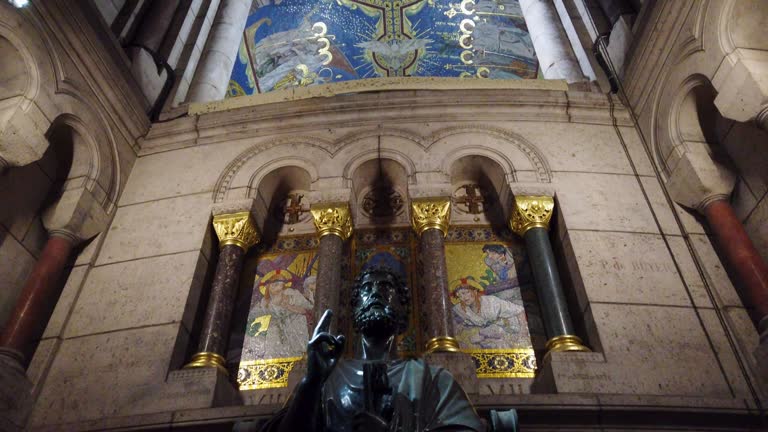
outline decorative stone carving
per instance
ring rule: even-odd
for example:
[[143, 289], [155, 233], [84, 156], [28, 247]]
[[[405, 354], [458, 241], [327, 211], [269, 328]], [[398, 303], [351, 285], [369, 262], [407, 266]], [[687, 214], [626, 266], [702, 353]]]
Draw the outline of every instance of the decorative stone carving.
[[235, 245], [246, 251], [261, 240], [250, 212], [238, 212], [240, 213], [217, 215], [213, 217], [213, 225], [219, 240], [220, 248], [230, 244]]
[[428, 229], [439, 229], [446, 237], [450, 221], [450, 199], [446, 197], [432, 198], [416, 199], [411, 202], [411, 223], [414, 229], [419, 236]]
[[553, 213], [554, 205], [554, 201], [552, 197], [546, 196], [517, 196], [515, 199], [515, 204], [510, 223], [511, 230], [522, 237], [526, 232], [532, 228], [539, 227], [548, 229], [550, 220]]
[[349, 207], [347, 203], [333, 203], [331, 204], [313, 205], [310, 210], [314, 219], [314, 222], [320, 237], [331, 234], [336, 235], [346, 241], [351, 235], [353, 231], [351, 216]]

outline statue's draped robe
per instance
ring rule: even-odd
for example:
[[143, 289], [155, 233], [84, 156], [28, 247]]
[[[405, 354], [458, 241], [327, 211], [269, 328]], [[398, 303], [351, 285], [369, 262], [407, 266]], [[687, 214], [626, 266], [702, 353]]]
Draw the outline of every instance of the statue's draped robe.
[[[441, 368], [428, 366], [423, 360], [406, 360], [390, 362], [387, 369], [389, 384], [393, 391], [393, 412], [390, 431], [412, 432], [449, 430], [454, 431], [473, 431], [484, 432], [485, 428], [467, 398], [464, 392], [449, 372]], [[326, 431], [341, 432], [352, 432], [352, 419], [356, 413], [363, 410], [363, 360], [344, 360], [339, 363], [323, 387], [322, 398], [323, 419]]]

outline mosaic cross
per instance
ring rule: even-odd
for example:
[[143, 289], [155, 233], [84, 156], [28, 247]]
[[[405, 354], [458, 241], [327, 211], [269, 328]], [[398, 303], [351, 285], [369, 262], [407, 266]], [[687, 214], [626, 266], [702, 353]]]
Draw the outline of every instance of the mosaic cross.
[[308, 210], [303, 207], [301, 201], [305, 195], [294, 193], [290, 193], [287, 197], [289, 201], [286, 205], [284, 209], [285, 214], [288, 218], [285, 224], [292, 225], [298, 223], [300, 217], [302, 213], [306, 213]]
[[465, 191], [466, 195], [462, 197], [456, 199], [456, 204], [462, 204], [466, 206], [469, 214], [480, 214], [481, 212], [480, 205], [485, 201], [480, 192], [480, 186], [476, 184], [469, 184], [461, 186]]

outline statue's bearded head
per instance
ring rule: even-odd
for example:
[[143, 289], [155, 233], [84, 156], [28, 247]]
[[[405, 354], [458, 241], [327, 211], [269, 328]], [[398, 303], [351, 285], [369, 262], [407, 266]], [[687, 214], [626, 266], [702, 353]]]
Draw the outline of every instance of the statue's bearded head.
[[408, 322], [408, 307], [410, 300], [410, 291], [397, 272], [388, 267], [378, 266], [373, 266], [364, 270], [357, 279], [352, 289], [351, 302], [355, 330], [366, 336], [381, 337], [387, 337], [401, 333], [406, 330]]

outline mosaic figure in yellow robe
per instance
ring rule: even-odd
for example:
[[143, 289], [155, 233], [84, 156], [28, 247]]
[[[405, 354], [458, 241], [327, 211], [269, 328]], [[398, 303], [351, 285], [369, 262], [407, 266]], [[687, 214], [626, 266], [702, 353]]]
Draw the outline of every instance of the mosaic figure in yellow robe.
[[484, 295], [484, 288], [471, 276], [452, 282], [452, 295], [457, 301], [453, 308], [453, 313], [457, 336], [461, 342], [472, 348], [493, 349], [501, 349], [529, 345], [530, 341], [524, 307], [519, 304], [490, 295]]
[[306, 350], [306, 341], [309, 336], [307, 317], [311, 316], [313, 306], [302, 293], [292, 287], [292, 277], [289, 271], [279, 269], [268, 273], [258, 281], [258, 288], [263, 296], [256, 310], [257, 319], [264, 316], [270, 316], [269, 326], [263, 333], [265, 334], [264, 347], [268, 347], [273, 350], [280, 346], [281, 355], [286, 357], [299, 356]]

